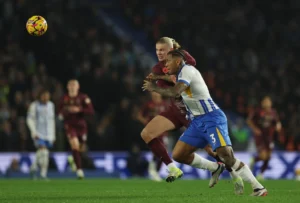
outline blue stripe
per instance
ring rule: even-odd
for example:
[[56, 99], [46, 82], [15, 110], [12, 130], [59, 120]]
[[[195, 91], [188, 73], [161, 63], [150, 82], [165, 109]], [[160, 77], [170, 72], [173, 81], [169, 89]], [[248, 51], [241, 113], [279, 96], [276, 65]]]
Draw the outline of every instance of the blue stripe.
[[187, 84], [185, 85], [190, 86], [190, 83], [185, 80], [179, 79], [181, 80], [176, 81], [179, 82], [181, 82]]
[[191, 115], [192, 113], [192, 112], [189, 108], [187, 104], [186, 106], [186, 102], [185, 104], [184, 100], [182, 100], [187, 110]]
[[206, 105], [204, 101], [205, 100], [200, 100], [201, 105], [205, 112], [206, 113], [208, 113], [208, 110]]
[[206, 112], [206, 113], [210, 113], [209, 112], [208, 108], [204, 100], [203, 101]]
[[210, 104], [213, 110], [216, 110], [214, 103], [211, 99], [208, 99], [208, 101]]

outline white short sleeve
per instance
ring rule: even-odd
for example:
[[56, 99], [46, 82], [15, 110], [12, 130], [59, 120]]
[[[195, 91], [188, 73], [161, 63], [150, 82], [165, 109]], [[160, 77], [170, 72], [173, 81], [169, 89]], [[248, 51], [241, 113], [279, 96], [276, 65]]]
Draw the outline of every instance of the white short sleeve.
[[179, 74], [178, 73], [178, 78], [177, 82], [182, 82], [189, 86], [190, 86], [190, 83], [192, 79], [193, 73], [194, 72], [192, 67], [187, 65], [185, 65], [181, 70]]

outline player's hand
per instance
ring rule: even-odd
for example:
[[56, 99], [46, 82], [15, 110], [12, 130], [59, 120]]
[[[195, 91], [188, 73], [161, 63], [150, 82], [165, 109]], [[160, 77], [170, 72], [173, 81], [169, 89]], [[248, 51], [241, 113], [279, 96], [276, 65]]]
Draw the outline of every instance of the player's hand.
[[151, 81], [152, 81], [153, 73], [150, 73], [146, 78], [146, 80]]
[[279, 132], [281, 131], [282, 127], [281, 123], [279, 121], [276, 125], [276, 131]]
[[144, 80], [144, 83], [142, 87], [143, 91], [148, 90], [149, 91], [153, 91], [154, 87], [154, 85], [152, 84], [153, 83], [147, 80]]
[[257, 128], [254, 130], [255, 137], [256, 136], [261, 136], [262, 134], [261, 130]]
[[68, 107], [69, 112], [74, 113], [78, 113], [80, 110], [80, 108], [76, 106], [72, 106]]

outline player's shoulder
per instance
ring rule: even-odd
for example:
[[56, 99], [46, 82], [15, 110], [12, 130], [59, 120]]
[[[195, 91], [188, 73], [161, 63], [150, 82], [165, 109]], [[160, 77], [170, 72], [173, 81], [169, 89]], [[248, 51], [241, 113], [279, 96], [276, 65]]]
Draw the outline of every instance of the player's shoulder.
[[188, 52], [186, 50], [182, 49], [181, 51], [184, 53], [186, 62], [188, 64], [196, 66], [194, 65], [196, 65], [196, 61], [194, 57]]
[[152, 67], [152, 73], [157, 74], [163, 74], [163, 70], [162, 70], [164, 67], [164, 62], [158, 62], [157, 64]]
[[53, 102], [52, 101], [48, 101], [48, 104], [53, 107], [55, 106]]
[[36, 101], [32, 101], [29, 105], [29, 109], [31, 106], [31, 108], [36, 106], [36, 105], [38, 101], [39, 100], [34, 100]]
[[69, 99], [70, 97], [66, 92], [64, 95], [63, 93], [62, 99], [65, 100]]
[[258, 114], [259, 114], [264, 111], [263, 110], [261, 107], [256, 107], [255, 109], [254, 107], [254, 112]]
[[258, 109], [257, 107], [256, 114], [260, 117], [264, 117], [266, 114], [267, 113], [263, 108], [259, 107]]
[[180, 71], [183, 71], [187, 73], [188, 72], [192, 74], [196, 71], [198, 70], [192, 65], [186, 64], [182, 67], [182, 70]]

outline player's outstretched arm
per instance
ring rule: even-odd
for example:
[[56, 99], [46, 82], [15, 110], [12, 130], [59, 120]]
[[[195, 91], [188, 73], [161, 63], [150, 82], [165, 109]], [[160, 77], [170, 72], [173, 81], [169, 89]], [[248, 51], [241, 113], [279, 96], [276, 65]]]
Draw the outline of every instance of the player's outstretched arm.
[[93, 115], [94, 113], [94, 108], [91, 101], [89, 97], [86, 96], [84, 99], [84, 100], [81, 111], [85, 114], [88, 115]]
[[187, 89], [188, 87], [188, 85], [182, 82], [177, 82], [175, 85], [175, 86], [167, 88], [161, 88], [153, 84], [153, 83], [146, 80], [145, 79], [144, 84], [142, 88], [144, 92], [146, 90], [150, 91], [154, 91], [162, 95], [162, 96], [171, 97], [180, 97], [181, 93]]
[[145, 78], [150, 81], [157, 80], [163, 80], [171, 83], [175, 83], [176, 81], [176, 76], [174, 75], [157, 75], [153, 73], [151, 73]]

